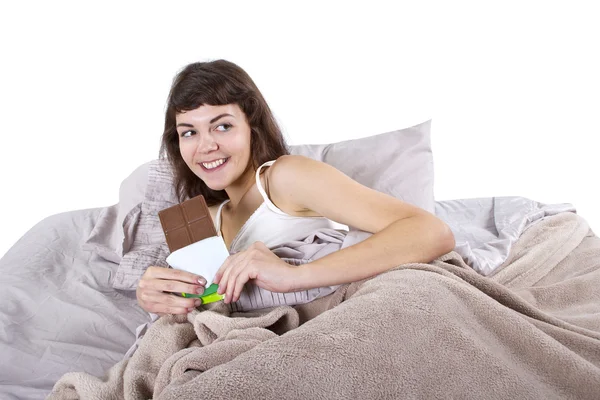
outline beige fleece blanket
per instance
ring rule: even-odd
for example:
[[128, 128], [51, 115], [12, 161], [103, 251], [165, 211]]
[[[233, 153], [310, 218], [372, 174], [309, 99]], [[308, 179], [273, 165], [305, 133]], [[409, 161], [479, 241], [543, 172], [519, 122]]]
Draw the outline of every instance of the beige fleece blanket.
[[452, 252], [429, 264], [406, 264], [368, 280], [342, 286], [330, 295], [300, 306], [284, 306], [252, 312], [229, 314], [220, 302], [206, 310], [182, 316], [164, 316], [152, 325], [133, 356], [117, 364], [101, 379], [82, 373], [68, 373], [57, 382], [49, 399], [303, 399], [420, 399], [424, 398], [525, 399], [600, 399], [600, 239], [593, 234], [584, 219], [574, 213], [562, 213], [544, 219], [527, 229], [513, 248], [509, 258], [493, 277], [483, 277], [467, 266], [456, 252]]

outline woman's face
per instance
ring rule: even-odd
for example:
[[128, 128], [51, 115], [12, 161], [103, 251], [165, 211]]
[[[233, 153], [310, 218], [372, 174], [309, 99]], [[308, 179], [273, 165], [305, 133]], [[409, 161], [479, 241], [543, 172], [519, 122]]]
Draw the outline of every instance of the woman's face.
[[249, 164], [251, 130], [244, 113], [237, 104], [228, 104], [219, 106], [205, 105], [193, 110], [181, 113], [176, 115], [176, 127], [179, 141], [181, 156], [190, 169], [209, 187], [214, 190], [222, 190], [235, 183], [240, 177], [244, 177]]

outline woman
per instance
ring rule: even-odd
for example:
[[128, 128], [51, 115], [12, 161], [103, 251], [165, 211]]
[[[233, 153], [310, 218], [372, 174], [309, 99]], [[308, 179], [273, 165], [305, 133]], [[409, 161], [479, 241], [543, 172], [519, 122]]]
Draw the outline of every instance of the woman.
[[[201, 194], [205, 197], [218, 230], [231, 252], [237, 244], [244, 243], [235, 254], [230, 255], [218, 271], [215, 280], [226, 304], [237, 301], [245, 283], [251, 280], [260, 287], [273, 292], [289, 292], [353, 282], [379, 274], [401, 264], [412, 262], [429, 262], [452, 250], [455, 245], [453, 234], [447, 225], [429, 212], [382, 193], [361, 185], [330, 165], [301, 156], [289, 154], [285, 141], [268, 105], [249, 75], [238, 66], [225, 60], [189, 64], [175, 77], [169, 96], [161, 149], [174, 168], [176, 188], [181, 200]], [[304, 265], [292, 267], [270, 251], [264, 237], [249, 229], [249, 219], [260, 219], [261, 224], [254, 224], [253, 228], [279, 226], [262, 233], [279, 236], [294, 235], [296, 240], [315, 226], [327, 227], [333, 221], [373, 233], [368, 239]], [[151, 266], [144, 274], [137, 289], [138, 301], [144, 310], [161, 315], [165, 313], [184, 314], [200, 305], [198, 299], [178, 297], [172, 293], [202, 293], [207, 282], [204, 278], [184, 271]]]

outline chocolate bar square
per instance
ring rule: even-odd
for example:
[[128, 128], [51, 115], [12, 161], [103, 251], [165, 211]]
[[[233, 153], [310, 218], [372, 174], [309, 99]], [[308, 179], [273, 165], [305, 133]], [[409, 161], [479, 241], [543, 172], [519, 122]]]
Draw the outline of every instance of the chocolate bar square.
[[212, 220], [206, 201], [202, 195], [198, 195], [181, 203], [158, 212], [159, 217], [165, 236], [170, 251], [173, 252], [181, 248], [209, 237], [217, 235], [216, 229]]

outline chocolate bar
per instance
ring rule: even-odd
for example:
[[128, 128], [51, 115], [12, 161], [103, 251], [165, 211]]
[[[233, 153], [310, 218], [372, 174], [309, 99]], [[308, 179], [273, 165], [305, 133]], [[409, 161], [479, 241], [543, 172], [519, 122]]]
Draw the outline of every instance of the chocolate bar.
[[171, 253], [186, 246], [197, 242], [212, 236], [218, 236], [207, 205], [203, 195], [199, 195], [181, 203], [158, 212], [159, 217], [166, 239], [167, 244]]

